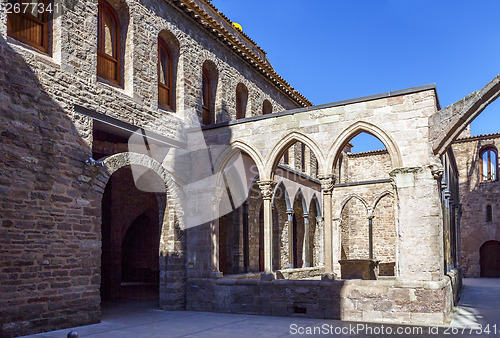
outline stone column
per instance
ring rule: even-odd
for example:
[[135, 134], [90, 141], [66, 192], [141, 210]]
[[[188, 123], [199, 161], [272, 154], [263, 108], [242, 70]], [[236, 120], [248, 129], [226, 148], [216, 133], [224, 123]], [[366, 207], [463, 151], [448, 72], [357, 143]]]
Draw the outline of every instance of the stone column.
[[324, 241], [325, 245], [324, 248], [325, 256], [324, 254], [325, 262], [325, 272], [330, 273], [333, 271], [333, 260], [332, 231], [332, 219], [331, 202], [332, 191], [334, 186], [335, 180], [335, 175], [321, 175], [317, 178], [321, 181], [321, 188], [323, 199], [323, 204], [324, 226], [325, 234]]
[[309, 267], [311, 266], [310, 261], [311, 263], [310, 254], [310, 234], [309, 215], [305, 213], [304, 212], [303, 218], [304, 216], [304, 234], [303, 259], [305, 267]]
[[294, 213], [293, 209], [289, 209], [287, 210], [288, 222], [288, 243], [289, 263], [289, 268], [294, 268], [293, 263], [294, 259], [293, 244], [294, 239], [293, 234], [293, 213]]
[[271, 201], [276, 183], [273, 181], [259, 181], [258, 183], [260, 188], [263, 200], [264, 214], [264, 272], [272, 272], [272, 260], [273, 256], [272, 247], [272, 234], [273, 236], [272, 227], [272, 218]]
[[321, 216], [317, 216], [316, 219], [316, 230], [318, 234], [317, 241], [315, 237], [315, 248], [319, 248], [314, 250], [319, 254], [319, 256], [317, 260], [317, 265], [319, 266], [324, 265], [324, 234], [323, 217]]
[[438, 182], [442, 173], [442, 165], [440, 171], [438, 165], [427, 165], [425, 166], [397, 168], [391, 171], [390, 175], [392, 182], [396, 189], [398, 241], [397, 250], [397, 277], [402, 280], [425, 281], [436, 281], [443, 278], [444, 255], [443, 250], [443, 218], [441, 204], [441, 199]]
[[211, 230], [210, 228], [212, 247], [211, 260], [212, 266], [210, 270], [214, 272], [214, 276], [220, 276], [219, 257], [219, 210], [219, 206], [221, 202], [223, 194], [225, 193], [225, 190], [220, 188], [216, 188], [212, 197], [212, 206], [213, 220], [211, 223]]

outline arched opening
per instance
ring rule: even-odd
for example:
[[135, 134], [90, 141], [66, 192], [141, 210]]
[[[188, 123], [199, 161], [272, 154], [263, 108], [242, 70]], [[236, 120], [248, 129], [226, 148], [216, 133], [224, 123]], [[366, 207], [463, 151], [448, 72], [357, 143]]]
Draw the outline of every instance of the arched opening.
[[496, 148], [492, 146], [487, 146], [480, 151], [480, 173], [481, 181], [485, 182], [490, 181], [498, 181], [498, 152]]
[[322, 225], [320, 214], [319, 203], [316, 197], [314, 196], [310, 203], [308, 216], [309, 226], [309, 248], [310, 266], [318, 266], [322, 265], [321, 257], [323, 249], [322, 242], [321, 234], [323, 230]]
[[391, 193], [393, 189], [389, 174], [394, 167], [395, 162], [385, 144], [378, 138], [372, 134], [362, 130], [357, 130], [343, 142], [343, 146], [335, 154], [336, 161], [333, 171], [338, 179], [332, 196], [332, 200], [343, 201], [337, 208], [341, 220], [340, 225], [341, 238], [339, 250], [337, 257], [343, 260], [374, 260], [379, 262], [379, 276], [394, 276], [397, 241], [396, 232], [396, 216], [393, 196]]
[[[158, 300], [159, 278], [159, 240], [161, 231], [159, 201], [155, 193], [143, 191], [136, 187], [131, 167], [127, 166], [115, 171], [107, 183], [102, 200], [102, 224], [101, 228], [102, 238], [101, 273], [101, 297], [102, 301], [119, 299], [126, 300], [134, 299], [149, 300]], [[147, 171], [147, 179], [156, 179], [162, 182], [154, 173]]]
[[337, 162], [335, 168], [336, 177], [338, 178], [337, 183], [346, 183], [370, 181], [389, 178], [389, 173], [392, 168], [391, 158], [384, 144], [376, 137], [366, 132], [361, 132], [350, 139], [337, 156]]
[[392, 194], [386, 194], [380, 199], [378, 201], [373, 211], [374, 216], [372, 220], [373, 232], [373, 258], [379, 261], [379, 276], [395, 276], [396, 240], [397, 238], [395, 222], [394, 199]]
[[240, 83], [237, 85], [236, 92], [236, 118], [239, 119], [245, 118], [246, 116], [248, 100], [248, 90], [247, 88], [244, 84]]
[[225, 209], [224, 205], [219, 204], [218, 233], [218, 265], [219, 271], [226, 275], [263, 271], [263, 253], [264, 247], [263, 238], [264, 234], [263, 227], [263, 217], [262, 210], [263, 202], [258, 183], [258, 170], [256, 164], [246, 152], [239, 152], [233, 157], [241, 161], [241, 167], [245, 168], [244, 178], [241, 171], [233, 171], [231, 167], [224, 169], [223, 182], [228, 186], [225, 193], [228, 197], [230, 209]]
[[129, 9], [124, 1], [116, 0], [104, 1], [106, 0], [100, 0], [98, 6], [98, 25], [97, 74], [99, 79], [109, 83], [123, 87], [127, 90], [131, 88], [132, 58], [127, 57], [132, 55], [132, 51], [128, 48], [127, 39], [131, 39], [128, 35], [129, 17]]
[[203, 65], [202, 70], [202, 93], [201, 97], [202, 101], [202, 124], [207, 125], [213, 124], [217, 122], [215, 110], [216, 93], [217, 89], [218, 79], [218, 71], [216, 65], [212, 61], [206, 60]]
[[369, 224], [366, 205], [357, 197], [352, 197], [344, 204], [341, 213], [341, 259], [369, 259]]
[[264, 100], [262, 108], [262, 113], [263, 115], [270, 114], [273, 112], [273, 108], [271, 103], [268, 99]]
[[302, 194], [298, 193], [294, 200], [293, 207], [293, 233], [292, 235], [293, 265], [294, 268], [300, 268], [306, 266], [306, 262], [308, 258], [306, 258], [307, 252], [305, 237], [305, 219], [307, 212], [304, 207], [304, 200]]
[[500, 241], [491, 240], [493, 241], [488, 241], [483, 244], [480, 249], [480, 277], [500, 278]]
[[158, 36], [158, 103], [159, 107], [165, 109], [172, 111], [176, 111], [176, 98], [177, 74], [179, 51], [179, 42], [173, 34], [163, 29]]
[[283, 182], [281, 182], [276, 187], [272, 202], [273, 232], [273, 270], [286, 269], [291, 267], [289, 259], [290, 254], [288, 245], [289, 241], [289, 219], [288, 214], [292, 212], [289, 197]]

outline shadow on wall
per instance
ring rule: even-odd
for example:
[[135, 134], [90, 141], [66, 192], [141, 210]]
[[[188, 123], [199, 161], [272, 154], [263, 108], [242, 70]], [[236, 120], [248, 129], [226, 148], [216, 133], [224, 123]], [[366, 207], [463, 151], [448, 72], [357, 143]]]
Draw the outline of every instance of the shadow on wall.
[[0, 270], [2, 274], [2, 297], [0, 301], [0, 316], [2, 320], [0, 335], [7, 336], [38, 332], [58, 328], [98, 322], [100, 318], [99, 301], [99, 259], [100, 255], [99, 212], [90, 201], [90, 184], [80, 177], [85, 174], [84, 159], [90, 157], [90, 149], [65, 111], [68, 107], [53, 100], [39, 81], [30, 65], [0, 37], [0, 102], [0, 153], [0, 200], [2, 207], [2, 216], [0, 228], [1, 243]]
[[[24, 52], [34, 65], [29, 63], [0, 36], [0, 82], [0, 153], [0, 202], [2, 206], [0, 225], [0, 273], [2, 277], [0, 308], [0, 336], [22, 335], [100, 322], [101, 242], [101, 202], [106, 182], [94, 181], [100, 169], [88, 167], [83, 162], [91, 156], [92, 121], [86, 117], [71, 113], [73, 103], [79, 103], [82, 96], [78, 88], [89, 88], [83, 80], [58, 70], [57, 65], [49, 65], [54, 71], [50, 79], [37, 78], [45, 73], [46, 64], [37, 59], [44, 57], [29, 51]], [[166, 283], [170, 278], [182, 279], [184, 260], [183, 254], [168, 254], [159, 261], [161, 292], [178, 291], [178, 287], [171, 290]], [[175, 304], [183, 304], [182, 296], [177, 294], [171, 296]], [[167, 272], [173, 265], [181, 271]], [[57, 95], [58, 103], [51, 96]]]

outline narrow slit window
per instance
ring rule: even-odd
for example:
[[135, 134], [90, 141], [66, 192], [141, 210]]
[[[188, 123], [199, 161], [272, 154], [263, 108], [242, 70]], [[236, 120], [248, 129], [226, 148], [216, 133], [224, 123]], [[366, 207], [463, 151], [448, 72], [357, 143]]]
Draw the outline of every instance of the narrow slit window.
[[481, 176], [481, 181], [496, 181], [498, 178], [498, 153], [496, 149], [492, 147], [488, 147], [481, 152], [480, 156], [481, 164], [480, 162]]
[[493, 215], [492, 214], [492, 207], [491, 205], [487, 205], [486, 210], [486, 222], [492, 222]]
[[159, 38], [158, 43], [158, 102], [160, 105], [169, 109], [173, 109], [173, 105], [172, 76], [172, 69], [173, 71], [171, 53], [169, 47], [163, 39]]
[[211, 92], [211, 81], [209, 72], [203, 67], [202, 80], [202, 118], [203, 124], [208, 125], [212, 124], [212, 115]]

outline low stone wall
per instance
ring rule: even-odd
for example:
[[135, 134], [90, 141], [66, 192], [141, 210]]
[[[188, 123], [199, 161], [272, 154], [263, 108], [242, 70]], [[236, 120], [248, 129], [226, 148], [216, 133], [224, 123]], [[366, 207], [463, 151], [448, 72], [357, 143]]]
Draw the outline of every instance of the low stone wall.
[[187, 279], [186, 310], [283, 316], [299, 316], [317, 318], [339, 319], [349, 321], [413, 324], [443, 324], [448, 317], [460, 292], [460, 275], [454, 272], [437, 282], [415, 282], [395, 280], [335, 280], [331, 281], [309, 280], [280, 280], [264, 281], [253, 279]]
[[276, 273], [276, 279], [280, 279], [295, 280], [313, 278], [322, 276], [324, 272], [324, 267], [308, 267], [306, 268], [298, 268], [278, 270]]

